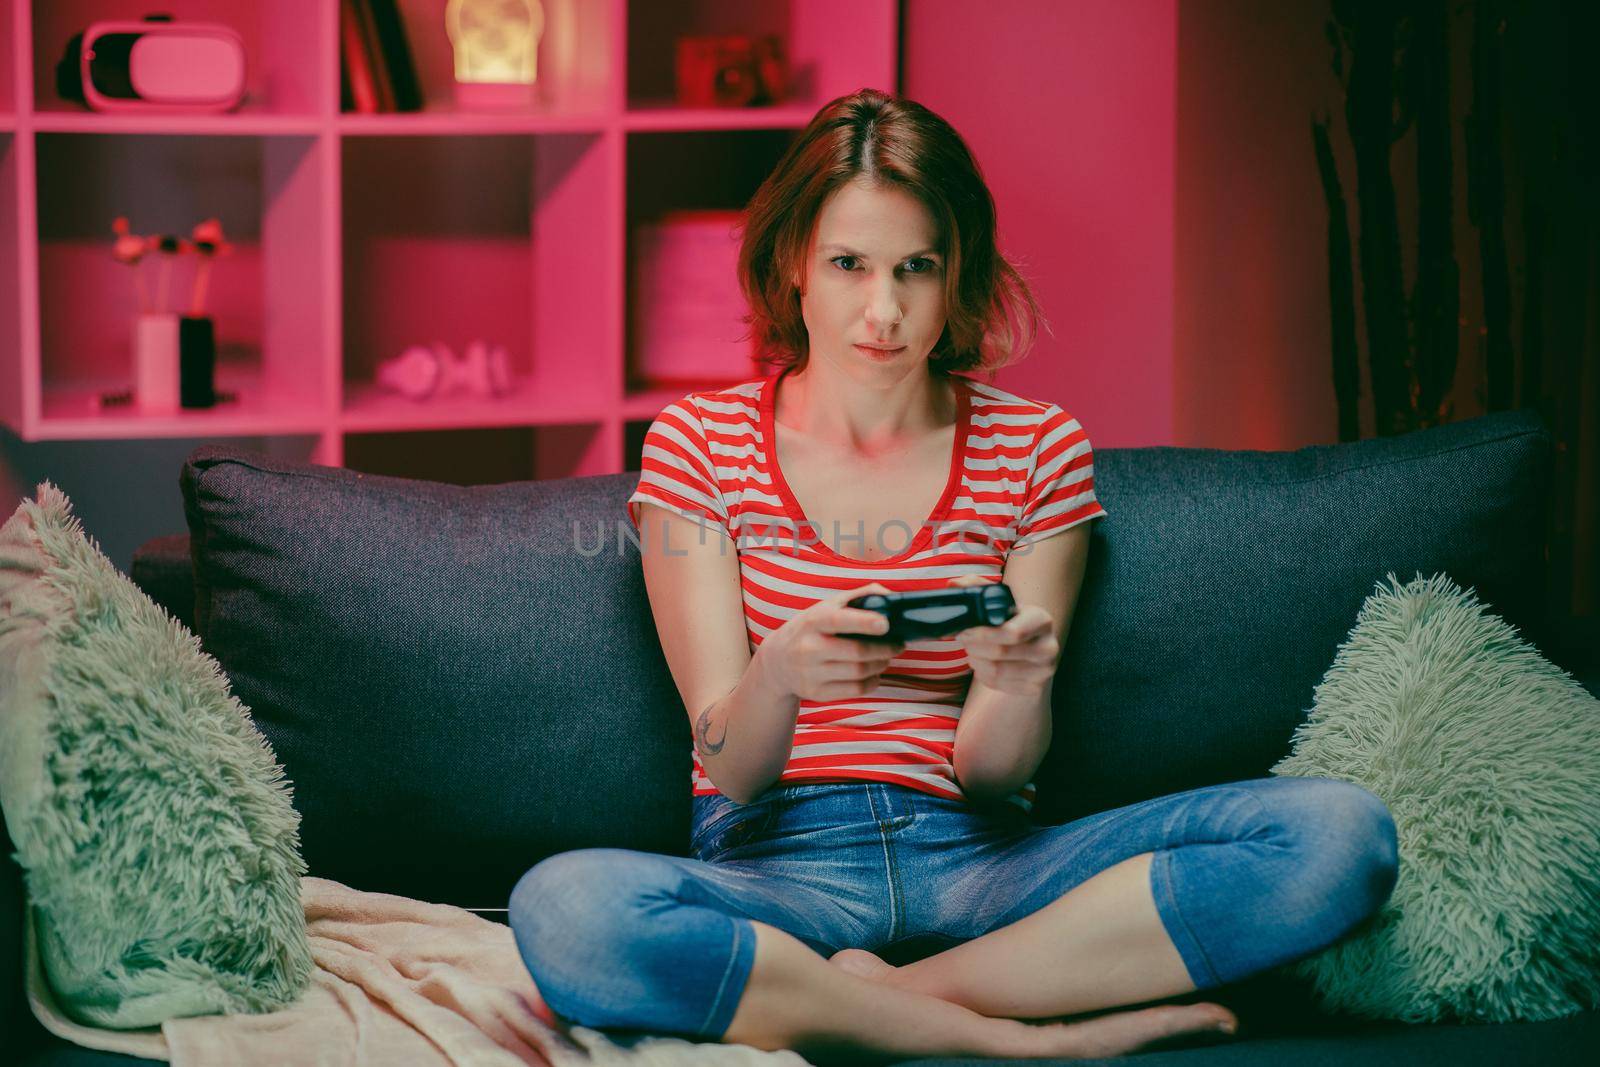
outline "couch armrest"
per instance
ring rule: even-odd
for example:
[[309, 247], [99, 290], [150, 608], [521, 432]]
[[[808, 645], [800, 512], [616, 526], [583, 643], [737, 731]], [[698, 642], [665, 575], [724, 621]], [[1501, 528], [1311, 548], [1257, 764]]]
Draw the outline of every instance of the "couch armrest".
[[130, 578], [148, 595], [193, 632], [198, 632], [195, 627], [195, 593], [189, 535], [185, 533], [152, 538], [137, 548], [132, 559]]

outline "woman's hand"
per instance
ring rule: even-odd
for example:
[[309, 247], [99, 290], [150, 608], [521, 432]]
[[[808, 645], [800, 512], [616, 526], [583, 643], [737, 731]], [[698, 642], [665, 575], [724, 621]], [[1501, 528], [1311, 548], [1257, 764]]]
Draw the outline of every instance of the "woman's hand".
[[857, 588], [840, 591], [802, 610], [773, 632], [758, 649], [775, 684], [787, 695], [810, 701], [828, 701], [863, 696], [875, 690], [888, 663], [906, 647], [903, 641], [868, 641], [838, 636], [843, 633], [882, 634], [888, 630], [888, 620], [880, 613], [846, 606], [847, 601], [863, 594], [893, 592], [878, 582]]
[[[1029, 604], [1020, 607], [1016, 615], [997, 627], [972, 627], [952, 635], [966, 650], [975, 681], [991, 689], [1023, 696], [1039, 696], [1048, 691], [1057, 668], [1060, 645], [1054, 634], [1054, 621], [1047, 610], [1037, 605]], [[964, 586], [990, 584], [987, 579], [974, 575], [964, 575], [953, 580], [951, 585]]]

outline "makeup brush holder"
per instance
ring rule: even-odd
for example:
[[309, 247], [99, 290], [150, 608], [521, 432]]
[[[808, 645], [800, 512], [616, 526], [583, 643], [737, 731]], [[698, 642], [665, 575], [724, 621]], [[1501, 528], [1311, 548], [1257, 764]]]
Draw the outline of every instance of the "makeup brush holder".
[[148, 413], [174, 413], [180, 408], [207, 408], [215, 405], [215, 333], [213, 320], [207, 316], [180, 316], [175, 313], [142, 313], [135, 320], [133, 338], [135, 380], [134, 399], [141, 411]]
[[183, 316], [179, 324], [179, 389], [181, 406], [185, 408], [204, 408], [213, 406], [216, 402], [214, 383], [215, 357], [215, 334], [213, 320], [207, 316]]
[[175, 412], [179, 405], [179, 315], [169, 312], [140, 313], [135, 319], [133, 331], [134, 397], [136, 405], [144, 412], [157, 413]]

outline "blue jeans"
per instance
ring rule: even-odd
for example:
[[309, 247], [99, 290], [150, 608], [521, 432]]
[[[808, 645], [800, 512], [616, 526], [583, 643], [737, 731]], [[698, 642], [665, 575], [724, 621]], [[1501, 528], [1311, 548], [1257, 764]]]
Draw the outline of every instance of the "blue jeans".
[[694, 797], [690, 858], [614, 848], [584, 848], [553, 855], [527, 870], [510, 895], [509, 920], [521, 955], [549, 1007], [565, 1020], [598, 1030], [677, 1034], [708, 1042], [721, 1039], [734, 1015], [755, 959], [753, 919], [785, 931], [826, 957], [847, 946], [916, 959], [1006, 926], [1046, 906], [1099, 872], [1140, 853], [1153, 852], [1149, 883], [1161, 920], [1198, 990], [1225, 984], [1324, 949], [1376, 911], [1390, 895], [1398, 873], [1394, 819], [1381, 799], [1356, 784], [1326, 778], [1270, 777], [1197, 788], [1046, 827], [1012, 805], [977, 806], [893, 784], [867, 781], [793, 784], [774, 788], [744, 806], [719, 795]]

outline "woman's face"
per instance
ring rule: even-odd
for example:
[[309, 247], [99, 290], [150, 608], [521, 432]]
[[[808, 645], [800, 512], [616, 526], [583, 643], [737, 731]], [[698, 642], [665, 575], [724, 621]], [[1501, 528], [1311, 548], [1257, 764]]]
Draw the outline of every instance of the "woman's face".
[[[809, 343], [808, 358], [824, 359], [853, 377], [894, 378], [914, 369], [925, 372], [926, 362], [945, 326], [944, 265], [932, 216], [917, 198], [897, 188], [873, 188], [854, 182], [839, 188], [822, 207], [805, 263], [806, 277], [797, 281]], [[875, 344], [896, 347], [895, 351], [875, 353], [854, 346]]]

